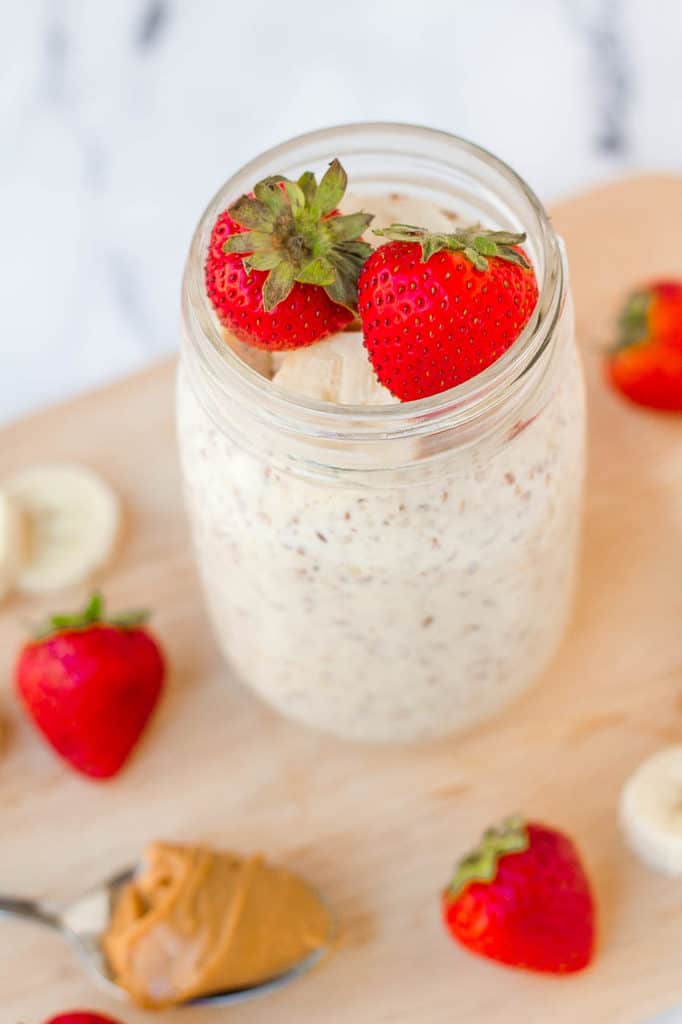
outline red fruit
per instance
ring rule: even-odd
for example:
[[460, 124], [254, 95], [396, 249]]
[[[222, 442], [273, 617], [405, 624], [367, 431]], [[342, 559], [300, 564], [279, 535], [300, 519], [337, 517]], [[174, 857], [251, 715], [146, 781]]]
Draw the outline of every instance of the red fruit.
[[358, 303], [367, 351], [380, 382], [404, 402], [443, 392], [473, 377], [497, 360], [516, 340], [532, 314], [539, 296], [535, 274], [519, 244], [526, 236], [500, 232], [488, 232], [474, 228], [452, 234], [433, 235], [421, 229], [398, 224], [377, 233], [392, 240], [378, 248], [363, 266], [358, 285]]
[[44, 1023], [47, 1024], [120, 1024], [120, 1022], [101, 1014], [89, 1011], [70, 1011], [51, 1018]]
[[296, 183], [277, 175], [256, 184], [253, 196], [244, 196], [218, 217], [212, 231], [205, 267], [206, 292], [222, 324], [245, 343], [271, 350], [298, 348], [310, 344], [343, 329], [353, 320], [357, 299], [357, 280], [362, 263], [372, 249], [360, 238], [373, 216], [362, 213], [341, 216], [336, 208], [346, 189], [347, 177], [339, 162], [334, 160], [318, 185], [312, 172], [305, 172]]
[[682, 411], [682, 281], [660, 281], [630, 295], [619, 318], [619, 339], [608, 354], [606, 364], [606, 377], [616, 389], [635, 403], [661, 410]]
[[461, 861], [452, 883], [442, 894], [442, 910], [445, 923], [453, 937], [470, 951], [505, 964], [541, 972], [561, 974], [579, 971], [592, 961], [595, 938], [595, 909], [589, 883], [574, 845], [567, 837], [554, 829], [513, 819], [508, 821], [500, 828], [486, 832], [478, 849]]
[[116, 775], [131, 754], [161, 694], [165, 670], [163, 657], [157, 643], [142, 626], [146, 614], [133, 613], [106, 621], [103, 616], [103, 601], [95, 594], [83, 613], [75, 616], [54, 616], [41, 636], [22, 648], [16, 665], [15, 676], [17, 691], [30, 717], [54, 749], [78, 771], [93, 778], [102, 779]]

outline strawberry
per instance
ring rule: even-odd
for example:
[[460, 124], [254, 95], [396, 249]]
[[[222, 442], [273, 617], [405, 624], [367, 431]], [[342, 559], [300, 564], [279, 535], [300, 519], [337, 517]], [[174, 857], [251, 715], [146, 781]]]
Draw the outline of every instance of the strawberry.
[[518, 337], [531, 316], [538, 300], [536, 276], [520, 246], [526, 235], [472, 228], [449, 234], [433, 234], [419, 227], [396, 225], [373, 233], [390, 238], [367, 259], [358, 281], [358, 304], [368, 354], [380, 382], [404, 402], [446, 391], [479, 373], [498, 359]]
[[142, 626], [147, 613], [132, 613], [105, 620], [102, 597], [96, 593], [83, 612], [74, 616], [60, 615], [52, 617], [44, 630], [20, 651], [15, 672], [16, 687], [24, 706], [34, 723], [57, 752], [78, 771], [93, 778], [105, 779], [118, 773], [134, 748], [160, 696], [165, 673], [163, 656], [156, 641]]
[[517, 819], [509, 819], [500, 828], [488, 830], [484, 835], [479, 848], [460, 862], [453, 880], [442, 895], [442, 911], [446, 926], [455, 939], [472, 952], [509, 965], [541, 972], [560, 974], [579, 971], [589, 964], [593, 956], [595, 927], [595, 910], [589, 883], [573, 843], [559, 831], [537, 824], [525, 824]]
[[318, 185], [312, 172], [306, 172], [295, 182], [277, 175], [257, 183], [252, 196], [243, 196], [217, 219], [212, 231], [205, 268], [206, 292], [222, 324], [241, 340], [257, 347], [273, 350], [304, 347], [344, 328], [354, 319], [357, 296], [357, 281], [361, 266], [372, 248], [360, 238], [372, 219], [372, 214], [358, 213], [341, 216], [336, 208], [346, 190], [347, 176], [338, 160], [334, 160]]
[[682, 281], [661, 280], [629, 295], [619, 318], [619, 338], [606, 357], [606, 377], [614, 387], [633, 402], [661, 410], [682, 412]]
[[121, 1024], [112, 1018], [95, 1012], [79, 1010], [81, 1011], [72, 1011], [60, 1014], [47, 1020], [44, 1024]]

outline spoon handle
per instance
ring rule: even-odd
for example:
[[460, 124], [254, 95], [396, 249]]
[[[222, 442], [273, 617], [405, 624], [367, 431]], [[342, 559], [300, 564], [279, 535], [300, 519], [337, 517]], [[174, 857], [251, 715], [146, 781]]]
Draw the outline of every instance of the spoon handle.
[[58, 916], [49, 911], [39, 903], [26, 899], [0, 896], [0, 920], [4, 917], [13, 917], [25, 919], [37, 924], [57, 930], [62, 930], [62, 924]]

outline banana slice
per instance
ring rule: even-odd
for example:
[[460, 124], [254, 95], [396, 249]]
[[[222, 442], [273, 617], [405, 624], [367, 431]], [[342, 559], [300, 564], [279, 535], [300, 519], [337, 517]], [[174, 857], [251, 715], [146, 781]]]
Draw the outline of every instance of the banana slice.
[[277, 373], [289, 353], [285, 349], [271, 352], [271, 366], [272, 372], [271, 376]]
[[26, 533], [24, 516], [18, 504], [5, 493], [0, 491], [0, 600], [14, 588], [26, 548]]
[[287, 353], [273, 379], [273, 383], [288, 391], [302, 396], [338, 404], [376, 405], [393, 404], [398, 401], [376, 378], [364, 347], [361, 332], [345, 332], [319, 343]]
[[644, 863], [655, 870], [670, 876], [682, 876], [682, 746], [675, 746], [659, 752], [641, 764], [627, 782], [622, 792], [620, 806], [620, 820], [628, 844]]
[[27, 468], [6, 481], [4, 491], [22, 511], [27, 524], [28, 544], [26, 555], [18, 570], [16, 581], [18, 588], [27, 593], [42, 593], [67, 587], [82, 582], [108, 561], [115, 545], [121, 518], [119, 501], [109, 485], [87, 467], [74, 464], [51, 464]]
[[343, 204], [343, 213], [362, 209], [374, 214], [374, 218], [364, 239], [375, 247], [382, 244], [387, 240], [372, 233], [372, 229], [383, 229], [394, 223], [408, 224], [428, 228], [435, 232], [453, 232], [459, 224], [457, 216], [431, 202], [400, 193], [391, 193], [374, 196], [370, 195], [349, 193]]

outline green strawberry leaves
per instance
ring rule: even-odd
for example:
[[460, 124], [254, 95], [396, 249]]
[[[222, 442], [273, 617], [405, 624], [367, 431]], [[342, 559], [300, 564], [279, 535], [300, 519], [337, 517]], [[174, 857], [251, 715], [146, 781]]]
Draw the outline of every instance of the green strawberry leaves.
[[301, 283], [318, 285], [323, 287], [332, 284], [335, 279], [336, 273], [336, 269], [331, 260], [324, 256], [320, 256], [308, 263], [298, 275], [297, 280]]
[[134, 629], [144, 624], [149, 619], [149, 612], [145, 610], [138, 610], [126, 612], [113, 617], [105, 617], [105, 608], [103, 596], [98, 592], [94, 592], [85, 607], [82, 611], [70, 614], [61, 613], [50, 616], [45, 624], [36, 631], [35, 639], [43, 639], [57, 632], [68, 630], [86, 630], [94, 625], [101, 624], [109, 625], [122, 629]]
[[[295, 279], [295, 269], [293, 265], [279, 257], [277, 262], [271, 270], [263, 286], [263, 306], [266, 311], [273, 309], [288, 296], [293, 287]], [[276, 253], [269, 253], [270, 257], [274, 257]]]
[[330, 216], [343, 198], [347, 185], [347, 175], [339, 161], [333, 160], [319, 183], [312, 172], [306, 170], [296, 182], [278, 175], [261, 180], [254, 188], [254, 196], [242, 196], [229, 209], [230, 217], [247, 231], [231, 235], [223, 245], [224, 252], [242, 255], [245, 269], [264, 271], [268, 274], [263, 287], [263, 307], [268, 313], [286, 299], [295, 283], [322, 287], [333, 301], [356, 312], [357, 306], [357, 281], [363, 264], [371, 252], [371, 247], [361, 237], [372, 221], [374, 215], [360, 212], [344, 216]]
[[[268, 313], [285, 300], [296, 283], [321, 287], [334, 302], [357, 312], [357, 284], [361, 268], [373, 250], [362, 238], [374, 216], [362, 211], [346, 215], [332, 216], [345, 194], [349, 178], [339, 160], [334, 159], [319, 182], [311, 171], [305, 171], [296, 182], [281, 175], [271, 175], [255, 185], [253, 195], [240, 197], [229, 209], [230, 216], [245, 231], [231, 235], [223, 244], [224, 252], [242, 256], [245, 269], [267, 272], [263, 287], [263, 308]], [[461, 253], [480, 271], [487, 271], [489, 259], [503, 259], [530, 270], [529, 262], [517, 247], [525, 241], [525, 234], [505, 231], [489, 231], [476, 226], [449, 233], [432, 232], [414, 225], [394, 224], [383, 230], [375, 230], [374, 234], [396, 241], [416, 242], [421, 246], [423, 263], [442, 250]]]
[[632, 293], [629, 297], [618, 319], [618, 335], [616, 343], [611, 350], [615, 352], [643, 342], [647, 339], [648, 329], [648, 319], [653, 297], [650, 291], [643, 290]]
[[310, 205], [316, 194], [317, 190], [317, 184], [315, 176], [312, 172], [307, 171], [302, 174], [298, 180], [298, 184], [303, 192], [307, 204]]
[[272, 270], [279, 265], [281, 257], [275, 252], [268, 250], [264, 251], [255, 251], [250, 255], [244, 259], [244, 265], [248, 270], [253, 269], [265, 271]]
[[[262, 180], [254, 187], [254, 194], [257, 200], [258, 200], [268, 207], [275, 217], [279, 216], [286, 208], [286, 199], [279, 186], [279, 182], [283, 179], [277, 176], [272, 176]], [[244, 200], [249, 200], [249, 197], [242, 197], [242, 199], [237, 201], [230, 210], [237, 211]], [[233, 219], [241, 223], [237, 216], [233, 215]]]
[[267, 252], [272, 251], [271, 237], [269, 233], [261, 231], [250, 231], [231, 235], [225, 243], [223, 248], [225, 252], [240, 253], [249, 253], [262, 251]]
[[484, 834], [478, 847], [459, 862], [453, 879], [446, 891], [447, 897], [456, 898], [470, 882], [492, 882], [496, 876], [498, 863], [504, 855], [526, 851], [529, 845], [528, 833], [524, 821], [518, 817], [512, 817], [505, 820], [500, 826], [488, 829]]
[[348, 181], [346, 172], [337, 158], [331, 162], [311, 200], [311, 206], [319, 217], [323, 217], [328, 215], [337, 207], [346, 191]]
[[526, 269], [530, 269], [530, 265], [524, 255], [513, 247], [522, 244], [526, 239], [525, 233], [517, 233], [485, 230], [476, 225], [453, 233], [434, 233], [418, 226], [403, 224], [394, 224], [385, 229], [372, 231], [376, 235], [385, 237], [392, 241], [415, 242], [421, 246], [423, 263], [427, 262], [435, 253], [444, 250], [454, 252], [460, 251], [480, 271], [487, 271], [489, 258], [499, 258], [513, 263]]
[[[329, 219], [326, 225], [326, 229], [331, 239], [336, 243], [353, 241], [359, 238], [369, 226], [373, 218], [372, 214], [361, 212], [354, 214], [337, 216]], [[361, 243], [364, 251], [365, 243]]]
[[271, 208], [266, 202], [248, 197], [241, 197], [234, 205], [231, 211], [232, 219], [244, 227], [258, 231], [265, 232], [272, 231], [276, 222], [277, 212]]

